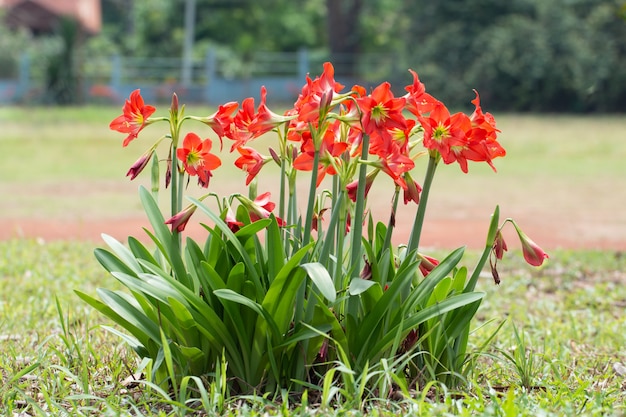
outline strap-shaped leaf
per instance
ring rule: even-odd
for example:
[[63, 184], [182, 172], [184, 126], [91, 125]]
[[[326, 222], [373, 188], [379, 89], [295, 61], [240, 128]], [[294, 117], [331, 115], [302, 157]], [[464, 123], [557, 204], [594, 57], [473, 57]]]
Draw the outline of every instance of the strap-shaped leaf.
[[165, 223], [165, 220], [152, 194], [144, 187], [140, 185], [139, 192], [141, 201], [150, 223], [155, 233], [152, 237], [159, 241], [160, 245], [158, 245], [173, 271], [178, 280], [188, 287], [190, 287], [191, 283], [187, 276], [186, 269], [181, 256], [181, 252], [177, 238], [171, 232]]
[[324, 266], [320, 263], [316, 262], [308, 263], [300, 265], [307, 272], [308, 276], [323, 296], [332, 303], [336, 300], [336, 293], [333, 281], [330, 275]]
[[404, 314], [409, 314], [411, 310], [413, 310], [419, 306], [424, 306], [437, 284], [449, 274], [451, 273], [463, 256], [465, 248], [461, 247], [452, 252], [444, 259], [412, 290], [405, 304]]
[[135, 256], [128, 248], [111, 236], [103, 233], [101, 236], [105, 242], [123, 263], [129, 267], [133, 272], [137, 274], [143, 272], [136, 259]]
[[261, 305], [240, 294], [236, 293], [229, 289], [224, 289], [220, 290], [215, 290], [215, 295], [222, 299], [229, 300], [247, 307], [255, 312], [264, 319], [275, 338], [279, 339], [281, 335], [277, 327], [275, 322], [269, 312]]
[[107, 250], [100, 248], [94, 249], [94, 255], [97, 260], [108, 272], [116, 272], [114, 271], [123, 272], [133, 276], [136, 272], [127, 265], [114, 254]]
[[374, 281], [357, 278], [353, 278], [350, 283], [348, 291], [351, 296], [356, 296], [361, 294], [366, 291], [372, 286], [378, 284]]
[[438, 304], [433, 305], [422, 310], [405, 318], [401, 325], [398, 325], [390, 329], [370, 350], [370, 354], [375, 354], [382, 352], [390, 346], [394, 338], [397, 331], [403, 332], [416, 327], [427, 320], [457, 309], [477, 301], [483, 298], [485, 294], [480, 292], [474, 292], [456, 295], [451, 297]]
[[256, 270], [255, 265], [252, 261], [249, 255], [239, 240], [224, 221], [216, 214], [197, 199], [190, 197], [187, 198], [194, 204], [214, 222], [216, 227], [222, 232], [225, 237], [225, 240], [229, 242], [237, 251], [246, 265], [246, 268], [249, 272], [250, 276], [256, 287], [258, 295], [265, 293], [259, 276]]

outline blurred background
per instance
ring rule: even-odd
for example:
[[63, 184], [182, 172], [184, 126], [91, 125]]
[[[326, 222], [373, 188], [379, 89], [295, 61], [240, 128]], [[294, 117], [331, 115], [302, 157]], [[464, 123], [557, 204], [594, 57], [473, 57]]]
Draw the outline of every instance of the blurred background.
[[267, 100], [289, 103], [296, 97], [306, 73], [319, 74], [323, 61], [332, 60], [338, 80], [350, 87], [352, 82], [371, 86], [388, 79], [399, 91], [412, 80], [406, 69], [415, 68], [429, 91], [452, 107], [468, 106], [475, 87], [489, 107], [501, 111], [530, 112], [626, 112], [626, 1], [622, 0], [340, 0], [0, 0], [0, 103], [43, 104], [120, 103], [134, 88], [141, 88], [146, 100], [167, 102], [175, 90], [184, 101], [213, 104], [257, 95], [262, 84], [271, 92]]

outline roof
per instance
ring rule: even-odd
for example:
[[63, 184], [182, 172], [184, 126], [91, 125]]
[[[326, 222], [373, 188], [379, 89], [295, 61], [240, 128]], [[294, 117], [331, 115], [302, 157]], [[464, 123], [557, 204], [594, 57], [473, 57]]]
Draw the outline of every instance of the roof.
[[75, 18], [79, 23], [83, 31], [88, 34], [96, 34], [100, 32], [102, 23], [100, 0], [0, 0], [0, 8], [7, 9], [6, 19], [9, 26], [16, 27], [26, 27], [37, 32], [48, 32], [53, 31], [56, 24], [61, 16], [69, 16]]

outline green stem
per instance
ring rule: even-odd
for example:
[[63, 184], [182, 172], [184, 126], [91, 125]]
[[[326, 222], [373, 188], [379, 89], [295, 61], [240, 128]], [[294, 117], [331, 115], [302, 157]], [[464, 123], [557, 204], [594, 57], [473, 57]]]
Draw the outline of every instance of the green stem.
[[316, 195], [319, 161], [319, 155], [320, 151], [316, 149], [314, 156], [313, 166], [309, 191], [308, 198], [307, 209], [304, 227], [304, 234], [303, 239], [302, 246], [306, 246], [310, 241], [311, 236], [312, 220], [313, 216], [315, 199]]
[[[359, 170], [357, 193], [354, 216], [351, 222], [352, 237], [351, 248], [351, 256], [348, 271], [351, 271], [351, 277], [359, 277], [360, 271], [358, 267], [360, 263], [361, 247], [363, 216], [365, 205], [365, 196], [367, 168], [366, 164], [362, 163]], [[367, 160], [369, 149], [369, 136], [364, 133], [362, 140], [362, 147], [361, 160]]]
[[429, 159], [426, 173], [421, 194], [417, 212], [410, 237], [407, 248], [407, 256], [418, 249], [428, 200], [429, 194], [434, 176], [440, 157], [431, 155]]
[[400, 187], [396, 187], [392, 202], [392, 205], [390, 217], [387, 228], [385, 238], [383, 245], [383, 251], [381, 251], [381, 257], [385, 250], [391, 247], [391, 239], [394, 227], [395, 227], [395, 219], [399, 198], [400, 191]]

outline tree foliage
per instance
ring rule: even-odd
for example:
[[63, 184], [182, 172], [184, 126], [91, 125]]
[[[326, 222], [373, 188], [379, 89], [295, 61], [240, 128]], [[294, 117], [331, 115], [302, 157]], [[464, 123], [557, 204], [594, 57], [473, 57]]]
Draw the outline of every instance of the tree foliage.
[[[626, 2], [622, 0], [472, 0], [443, 0], [435, 2], [426, 0], [196, 0], [194, 55], [200, 60], [210, 47], [244, 66], [247, 59], [257, 52], [292, 52], [304, 48], [327, 53], [335, 64], [338, 74], [352, 74], [356, 54], [375, 54], [377, 75], [397, 85], [407, 83], [407, 68], [414, 68], [433, 94], [454, 106], [465, 106], [473, 97], [467, 92], [476, 87], [490, 106], [513, 111], [626, 111]], [[87, 46], [90, 53], [131, 55], [143, 57], [182, 56], [185, 0], [102, 0], [104, 26], [101, 35], [90, 40]], [[11, 40], [3, 36], [0, 49]], [[4, 67], [15, 69], [17, 64]]]

